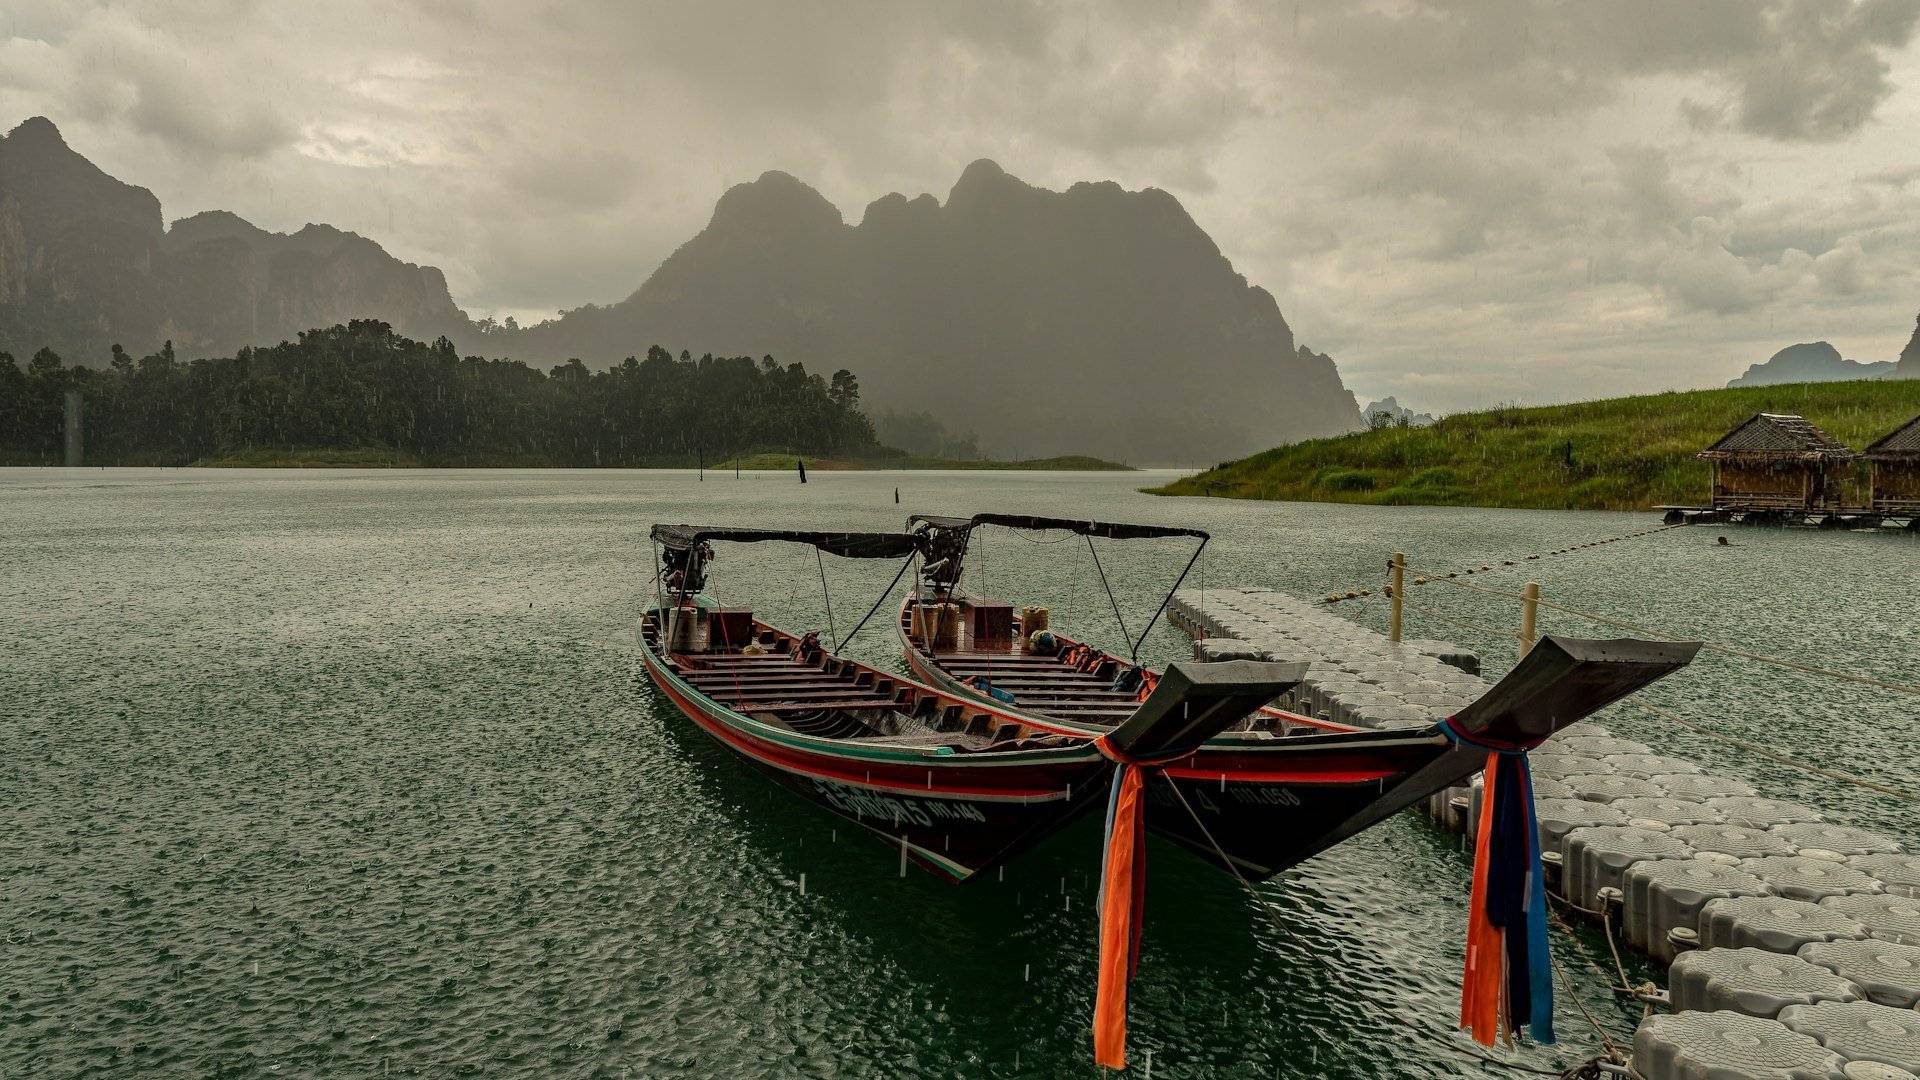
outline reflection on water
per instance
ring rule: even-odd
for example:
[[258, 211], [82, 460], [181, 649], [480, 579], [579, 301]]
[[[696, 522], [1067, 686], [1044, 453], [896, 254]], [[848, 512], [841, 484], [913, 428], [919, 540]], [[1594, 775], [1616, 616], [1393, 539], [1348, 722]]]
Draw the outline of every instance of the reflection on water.
[[[1646, 516], [1228, 503], [1138, 496], [1139, 475], [816, 474], [804, 489], [787, 477], [601, 472], [262, 473], [1, 471], [0, 822], [0, 1073], [204, 1075], [1089, 1076], [1096, 826], [1083, 821], [994, 879], [959, 887], [897, 873], [893, 854], [769, 785], [692, 729], [643, 679], [628, 624], [645, 588], [652, 521], [889, 528], [911, 512], [1000, 510], [1195, 524], [1217, 536], [1200, 570], [1207, 582], [1267, 585], [1308, 593], [1378, 581], [1393, 549], [1424, 565], [1459, 566], [1628, 531]], [[1451, 1031], [1467, 867], [1453, 840], [1404, 815], [1262, 888], [1277, 913], [1270, 922], [1231, 881], [1166, 845], [1152, 849], [1145, 954], [1133, 1012], [1135, 1058], [1165, 1077], [1472, 1075]], [[1735, 530], [1726, 549], [1706, 530], [1680, 530], [1514, 568], [1569, 605], [1884, 677], [1913, 679], [1912, 612], [1920, 592], [1920, 549], [1911, 538]], [[1721, 729], [1896, 785], [1920, 785], [1911, 701], [1709, 655], [1651, 696]], [[974, 587], [1053, 607], [1056, 625], [1119, 641], [1081, 540], [1057, 544], [989, 531], [969, 573]], [[1764, 761], [1618, 707], [1606, 723], [1849, 821], [1916, 835], [1911, 809]], [[721, 547], [715, 590], [798, 631], [827, 625], [811, 551]], [[1124, 611], [1136, 629], [1184, 561], [1182, 541], [1100, 545]], [[1571, 988], [1621, 1034], [1632, 1027], [1585, 959], [1596, 942], [1558, 937]], [[842, 632], [893, 574], [891, 565], [828, 562]], [[1430, 586], [1420, 602], [1487, 625], [1515, 622], [1503, 600]], [[1584, 1058], [1592, 1038], [1570, 1013], [1564, 1048], [1523, 1053], [1537, 1065]], [[893, 664], [883, 610], [854, 651]], [[1162, 625], [1146, 643], [1156, 662], [1184, 655], [1186, 640]], [[1511, 662], [1511, 644], [1478, 640], [1496, 672]], [[1592, 631], [1543, 612], [1547, 631]]]

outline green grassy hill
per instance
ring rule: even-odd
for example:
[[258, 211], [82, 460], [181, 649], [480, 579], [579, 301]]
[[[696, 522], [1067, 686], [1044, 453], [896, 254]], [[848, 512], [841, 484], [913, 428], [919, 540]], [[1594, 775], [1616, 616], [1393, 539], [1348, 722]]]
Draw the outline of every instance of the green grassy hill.
[[1465, 505], [1555, 509], [1643, 509], [1655, 504], [1701, 502], [1707, 497], [1708, 466], [1692, 456], [1755, 412], [1798, 413], [1858, 450], [1920, 412], [1920, 380], [1883, 380], [1676, 392], [1545, 407], [1509, 408], [1450, 416], [1427, 428], [1377, 430], [1283, 446], [1152, 489], [1153, 493], [1260, 499], [1394, 504]]

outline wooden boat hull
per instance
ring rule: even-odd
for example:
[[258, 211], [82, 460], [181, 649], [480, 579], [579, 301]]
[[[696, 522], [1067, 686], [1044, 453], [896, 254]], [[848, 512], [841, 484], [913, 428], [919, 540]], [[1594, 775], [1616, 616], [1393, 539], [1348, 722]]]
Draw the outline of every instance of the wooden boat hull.
[[1263, 880], [1295, 865], [1421, 799], [1482, 769], [1485, 755], [1460, 751], [1421, 733], [1370, 734], [1363, 744], [1288, 747], [1242, 754], [1210, 749], [1163, 773], [1167, 782], [1147, 785], [1149, 829], [1250, 880]]
[[709, 695], [685, 678], [641, 635], [637, 635], [648, 675], [675, 706], [710, 736], [788, 790], [880, 838], [912, 862], [956, 882], [995, 867], [1101, 802], [1111, 765], [1087, 742], [1056, 749], [958, 755], [879, 747], [848, 746], [779, 730], [757, 721]]
[[[1266, 737], [1236, 732], [1216, 736], [1193, 755], [1160, 770], [1166, 781], [1147, 785], [1149, 829], [1250, 880], [1266, 879], [1440, 789], [1472, 775], [1484, 766], [1484, 753], [1463, 751], [1431, 731], [1365, 731], [1314, 721], [1325, 734]], [[947, 692], [982, 702], [995, 700], [941, 668], [908, 637], [903, 617], [898, 634], [905, 662], [917, 678]], [[1096, 736], [1108, 729], [997, 702], [1007, 714]]]

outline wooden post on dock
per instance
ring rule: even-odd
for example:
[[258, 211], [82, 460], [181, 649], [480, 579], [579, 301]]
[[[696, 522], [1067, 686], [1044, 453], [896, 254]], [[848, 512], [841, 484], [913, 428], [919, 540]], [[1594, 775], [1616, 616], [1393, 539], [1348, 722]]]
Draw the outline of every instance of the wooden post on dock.
[[1536, 642], [1536, 625], [1539, 590], [1538, 582], [1528, 582], [1523, 589], [1521, 630], [1519, 636], [1520, 645], [1519, 655], [1525, 658]]
[[1405, 556], [1403, 552], [1395, 552], [1391, 564], [1390, 596], [1391, 606], [1389, 637], [1391, 641], [1398, 642], [1402, 639]]

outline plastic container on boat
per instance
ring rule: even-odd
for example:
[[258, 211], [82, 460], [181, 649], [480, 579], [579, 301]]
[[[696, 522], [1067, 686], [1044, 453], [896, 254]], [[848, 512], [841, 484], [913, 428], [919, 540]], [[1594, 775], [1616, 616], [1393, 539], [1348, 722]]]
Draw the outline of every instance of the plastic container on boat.
[[1712, 900], [1702, 910], [1698, 929], [1701, 948], [1758, 948], [1777, 953], [1794, 953], [1809, 943], [1866, 939], [1867, 927], [1855, 919], [1812, 902], [1776, 896], [1747, 896]]
[[1795, 956], [1772, 953], [1758, 948], [1719, 948], [1688, 951], [1675, 959], [1668, 975], [1671, 1003], [1675, 1012], [1728, 1010], [1758, 1017], [1774, 1017], [1789, 1005], [1856, 1000], [1861, 996], [1851, 982], [1833, 972]]

